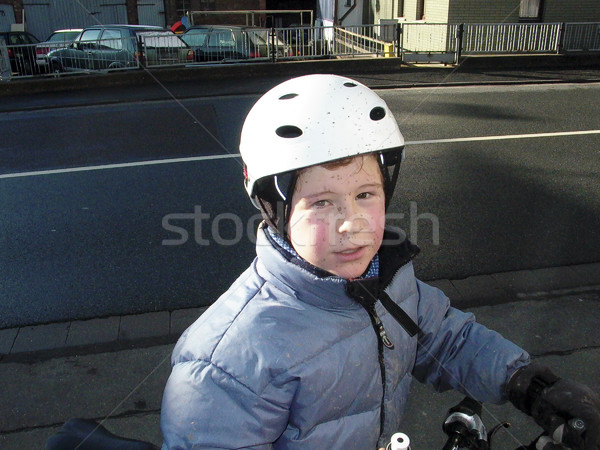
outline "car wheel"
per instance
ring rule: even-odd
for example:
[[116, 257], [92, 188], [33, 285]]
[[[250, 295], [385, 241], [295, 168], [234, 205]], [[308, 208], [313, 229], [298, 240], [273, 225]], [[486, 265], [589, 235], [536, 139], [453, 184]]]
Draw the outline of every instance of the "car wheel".
[[49, 64], [49, 72], [54, 74], [57, 75], [64, 71], [64, 69], [60, 61], [56, 60], [52, 60]]
[[114, 69], [120, 69], [124, 68], [124, 65], [120, 62], [113, 62], [109, 64], [108, 68], [109, 70]]

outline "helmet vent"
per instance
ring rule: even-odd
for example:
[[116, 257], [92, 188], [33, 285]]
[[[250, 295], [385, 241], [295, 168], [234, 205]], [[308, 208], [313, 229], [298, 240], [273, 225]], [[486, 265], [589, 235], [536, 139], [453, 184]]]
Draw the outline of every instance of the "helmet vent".
[[303, 134], [302, 130], [298, 127], [296, 126], [287, 125], [279, 127], [276, 129], [276, 133], [279, 137], [286, 138], [296, 138], [302, 135]]
[[294, 93], [288, 93], [290, 94], [286, 94], [280, 97], [279, 96], [279, 100], [285, 100], [292, 99], [298, 96], [298, 94]]
[[378, 121], [384, 118], [386, 114], [385, 109], [381, 107], [374, 107], [370, 112], [370, 118], [374, 121]]
[[355, 87], [358, 85], [355, 83], [349, 82], [345, 82], [343, 85], [346, 87]]

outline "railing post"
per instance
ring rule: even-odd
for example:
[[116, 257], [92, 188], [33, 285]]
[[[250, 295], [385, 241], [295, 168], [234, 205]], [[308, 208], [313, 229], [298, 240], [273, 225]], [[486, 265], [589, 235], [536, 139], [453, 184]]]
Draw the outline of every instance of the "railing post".
[[456, 59], [455, 64], [459, 64], [462, 52], [463, 41], [464, 29], [464, 24], [460, 23], [462, 24], [459, 24], [457, 29], [456, 44]]
[[276, 62], [276, 55], [277, 57], [275, 44], [276, 42], [276, 31], [274, 27], [272, 27], [271, 30], [271, 58], [272, 62]]
[[566, 29], [566, 25], [563, 21], [560, 25], [558, 33], [558, 42], [557, 53], [560, 54], [564, 53], [564, 44]]
[[401, 60], [402, 63], [403, 61], [403, 36], [404, 32], [403, 28], [403, 24], [398, 24], [397, 29], [397, 34], [396, 38], [397, 44], [397, 55]]
[[0, 39], [0, 81], [9, 81], [12, 76], [12, 71], [10, 62], [10, 58], [8, 52], [8, 48], [6, 43], [4, 39]]

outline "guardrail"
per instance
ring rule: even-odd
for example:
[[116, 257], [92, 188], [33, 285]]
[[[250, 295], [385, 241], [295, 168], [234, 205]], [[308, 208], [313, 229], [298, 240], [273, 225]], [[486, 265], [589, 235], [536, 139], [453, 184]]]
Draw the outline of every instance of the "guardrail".
[[290, 57], [294, 59], [311, 59], [331, 56], [331, 52], [327, 40], [324, 36], [330, 34], [328, 28], [324, 27], [319, 27], [303, 26], [301, 27], [294, 27], [275, 29], [276, 33], [282, 41], [289, 43], [291, 51]]
[[63, 72], [81, 72], [135, 69], [142, 66], [150, 67], [199, 64], [224, 62], [258, 61], [273, 62], [296, 59], [380, 57], [398, 57], [404, 62], [430, 62], [457, 63], [461, 55], [581, 53], [600, 51], [600, 23], [472, 24], [438, 24], [402, 22], [395, 24], [353, 26], [270, 28], [248, 30], [244, 43], [224, 40], [216, 45], [210, 58], [200, 56], [200, 48], [188, 46], [174, 34], [154, 36], [150, 34], [142, 36], [138, 40], [112, 39], [77, 44], [77, 48], [61, 49], [49, 54], [47, 66], [41, 67], [35, 63], [35, 45], [6, 46], [0, 41], [0, 80], [46, 74], [58, 75]]
[[600, 51], [600, 23], [566, 23], [563, 31], [562, 44], [561, 50], [564, 52], [595, 52]]
[[37, 65], [35, 61], [35, 44], [6, 45], [4, 40], [0, 38], [0, 80], [4, 80], [9, 79], [13, 76], [30, 77], [39, 73]]
[[519, 24], [464, 24], [461, 54], [516, 54], [559, 53], [561, 23], [545, 23], [527, 24], [521, 23]]
[[331, 55], [339, 57], [358, 57], [363, 56], [386, 57], [395, 56], [393, 41], [384, 41], [382, 37], [382, 30], [380, 25], [365, 26], [354, 26], [342, 28], [338, 27], [332, 27]]
[[158, 33], [149, 32], [140, 34], [136, 37], [123, 37], [86, 41], [76, 41], [68, 46], [56, 49], [50, 49], [42, 43], [25, 45], [11, 45], [0, 47], [1, 55], [7, 55], [10, 64], [6, 64], [6, 57], [3, 67], [11, 70], [2, 72], [1, 79], [19, 78], [48, 75], [57, 76], [63, 73], [81, 73], [137, 69], [143, 66], [151, 68], [165, 66], [185, 65], [194, 62], [195, 55], [192, 49], [176, 35], [170, 32]]
[[401, 24], [399, 30], [399, 38], [397, 44], [399, 50], [400, 56], [404, 62], [429, 62], [452, 63], [457, 62], [458, 56], [458, 49], [460, 45], [458, 39], [460, 26], [447, 24], [411, 23], [409, 24]]

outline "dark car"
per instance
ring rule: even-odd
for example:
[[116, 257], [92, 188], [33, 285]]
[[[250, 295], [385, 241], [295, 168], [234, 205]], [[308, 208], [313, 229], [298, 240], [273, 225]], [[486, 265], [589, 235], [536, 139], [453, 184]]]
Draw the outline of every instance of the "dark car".
[[273, 38], [270, 34], [271, 29], [262, 29], [254, 27], [206, 25], [208, 26], [194, 26], [189, 28], [181, 35], [183, 40], [194, 50], [197, 61], [212, 61], [245, 60], [257, 58], [269, 58], [273, 56], [272, 51], [274, 47], [276, 57], [291, 56], [290, 46], [279, 37]]
[[29, 75], [39, 73], [35, 62], [36, 58], [35, 45], [41, 41], [30, 33], [22, 31], [12, 31], [10, 32], [0, 32], [0, 40], [4, 40], [6, 44], [12, 72], [15, 75]]
[[52, 51], [47, 55], [53, 72], [91, 70], [101, 70], [177, 64], [182, 64], [194, 61], [194, 54], [192, 49], [177, 35], [170, 30], [160, 27], [141, 25], [103, 25], [85, 28], [69, 47]]

